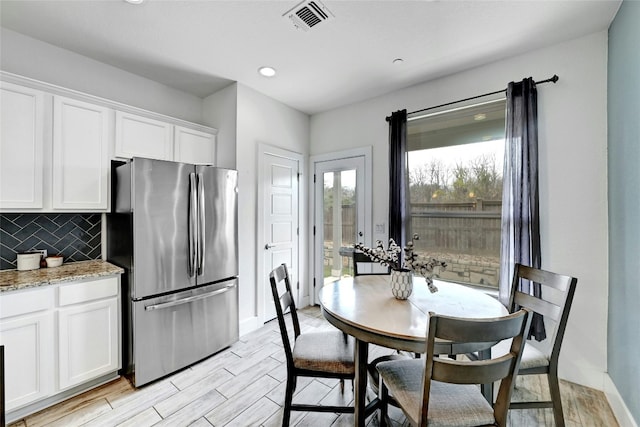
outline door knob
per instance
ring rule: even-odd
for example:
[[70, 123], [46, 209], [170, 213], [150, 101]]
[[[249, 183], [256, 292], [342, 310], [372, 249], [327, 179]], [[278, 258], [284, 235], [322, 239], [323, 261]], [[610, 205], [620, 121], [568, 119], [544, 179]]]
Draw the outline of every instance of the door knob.
[[363, 232], [361, 230], [359, 233], [358, 231], [358, 236], [361, 237], [363, 236]]
[[265, 250], [267, 250], [275, 246], [276, 245], [272, 245], [268, 243], [266, 244], [265, 245]]

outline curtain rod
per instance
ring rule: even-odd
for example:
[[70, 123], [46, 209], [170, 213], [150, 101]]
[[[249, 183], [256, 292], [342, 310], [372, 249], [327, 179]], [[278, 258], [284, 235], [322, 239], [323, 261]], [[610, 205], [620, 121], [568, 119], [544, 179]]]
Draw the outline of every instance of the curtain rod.
[[[458, 103], [467, 101], [472, 100], [483, 97], [498, 94], [504, 92], [506, 92], [506, 89], [495, 91], [463, 99], [423, 109], [414, 111], [406, 114], [413, 114], [426, 111], [443, 107]], [[550, 78], [535, 82], [533, 82], [537, 85], [551, 82], [555, 84], [560, 78], [555, 74]], [[390, 116], [386, 116], [386, 121], [388, 121], [392, 118]]]

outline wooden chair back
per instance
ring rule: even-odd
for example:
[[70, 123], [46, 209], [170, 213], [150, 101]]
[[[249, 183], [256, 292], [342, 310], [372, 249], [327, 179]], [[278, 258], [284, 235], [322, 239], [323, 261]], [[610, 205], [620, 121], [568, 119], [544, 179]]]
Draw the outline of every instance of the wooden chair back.
[[[521, 264], [516, 264], [515, 266], [508, 311], [513, 312], [521, 308], [527, 308], [553, 321], [554, 325], [552, 333], [547, 335], [550, 339], [552, 344], [549, 355], [550, 361], [557, 362], [577, 282], [576, 278], [526, 266]], [[521, 280], [528, 280], [543, 285], [541, 298], [530, 295], [519, 290]]]
[[[353, 253], [353, 260], [354, 276], [365, 275], [369, 275], [382, 274], [377, 272], [367, 273], [363, 272], [358, 268], [359, 264], [366, 264], [375, 265], [378, 263], [370, 259], [365, 253], [354, 250]], [[391, 274], [388, 268], [387, 269], [387, 274]]]
[[[426, 358], [421, 425], [427, 425], [427, 419], [431, 381], [437, 381], [456, 384], [484, 384], [500, 381], [500, 386], [494, 407], [494, 416], [498, 425], [506, 425], [507, 415], [510, 400], [525, 341], [525, 336], [529, 329], [531, 320], [531, 310], [523, 309], [515, 313], [499, 318], [474, 319], [443, 316], [430, 313], [426, 350]], [[497, 342], [512, 338], [510, 352], [503, 356], [485, 360], [466, 361], [439, 357], [434, 352], [435, 342], [439, 339], [462, 343]]]
[[[294, 341], [300, 334], [300, 327], [295, 304], [291, 288], [290, 280], [286, 264], [283, 263], [272, 271], [269, 276], [271, 289], [284, 348], [287, 362], [290, 367], [293, 367], [293, 354], [292, 352], [293, 344], [290, 340], [289, 330], [285, 318], [285, 312], [289, 311], [294, 334]], [[281, 295], [278, 289], [278, 285], [284, 285], [284, 291]]]

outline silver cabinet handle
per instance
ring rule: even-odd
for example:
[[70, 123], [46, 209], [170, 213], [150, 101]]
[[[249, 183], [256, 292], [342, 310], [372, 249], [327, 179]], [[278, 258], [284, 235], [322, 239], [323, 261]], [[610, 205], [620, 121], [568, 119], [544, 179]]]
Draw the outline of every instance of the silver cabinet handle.
[[189, 217], [188, 226], [189, 252], [188, 271], [190, 277], [194, 277], [196, 273], [196, 259], [198, 251], [197, 244], [197, 224], [198, 218], [196, 186], [197, 186], [196, 177], [195, 173], [190, 173], [189, 180], [190, 180], [189, 199]]
[[227, 292], [232, 289], [237, 285], [233, 284], [229, 284], [224, 288], [204, 294], [189, 297], [173, 301], [147, 306], [145, 307], [145, 311], [149, 311], [171, 307], [188, 303], [207, 298]]
[[205, 230], [205, 198], [204, 177], [202, 173], [198, 173], [198, 249], [198, 267], [197, 274], [201, 276], [204, 272], [204, 262], [206, 246], [205, 245], [205, 239], [206, 235]]

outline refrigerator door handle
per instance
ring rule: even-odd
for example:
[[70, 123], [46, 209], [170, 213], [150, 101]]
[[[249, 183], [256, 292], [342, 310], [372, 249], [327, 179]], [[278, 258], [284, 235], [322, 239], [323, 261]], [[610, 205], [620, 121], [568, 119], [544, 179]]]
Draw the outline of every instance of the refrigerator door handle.
[[205, 227], [206, 223], [205, 216], [205, 198], [204, 177], [202, 173], [198, 173], [198, 210], [199, 208], [198, 217], [198, 267], [197, 274], [201, 276], [204, 272], [204, 263], [206, 248], [205, 242], [206, 238]]
[[223, 288], [215, 291], [203, 294], [180, 299], [178, 300], [153, 305], [145, 306], [145, 311], [149, 311], [171, 307], [184, 304], [218, 295], [229, 291], [235, 287], [235, 283], [227, 285]]
[[196, 191], [197, 183], [195, 173], [190, 173], [189, 203], [188, 230], [189, 248], [188, 269], [190, 278], [196, 276], [196, 261], [198, 250], [197, 228], [198, 226], [198, 203]]

